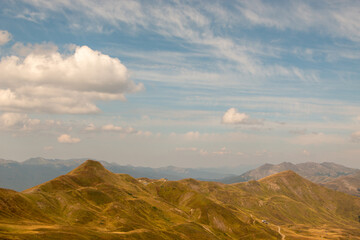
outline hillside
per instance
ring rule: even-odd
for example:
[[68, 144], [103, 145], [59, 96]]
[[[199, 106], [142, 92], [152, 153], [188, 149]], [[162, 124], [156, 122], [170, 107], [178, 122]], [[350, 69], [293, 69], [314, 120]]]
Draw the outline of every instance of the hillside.
[[355, 173], [348, 175], [339, 177], [332, 180], [323, 184], [326, 187], [339, 191], [343, 192], [360, 197], [360, 170]]
[[[204, 182], [192, 179], [186, 179], [178, 181], [154, 180], [145, 178], [137, 179], [125, 174], [115, 174], [105, 169], [99, 162], [89, 160], [67, 174], [21, 192], [4, 189], [0, 189], [0, 239], [204, 239], [281, 239], [283, 234], [289, 239], [318, 239], [323, 236], [329, 239], [347, 238], [360, 239], [360, 224], [357, 219], [360, 214], [360, 198], [330, 190], [311, 182], [290, 171], [281, 173], [256, 181], [228, 185], [215, 182]], [[264, 219], [269, 223], [262, 223]]]
[[339, 177], [344, 176], [350, 175], [356, 173], [358, 169], [349, 168], [338, 164], [326, 162], [322, 163], [316, 163], [310, 162], [295, 164], [288, 162], [284, 162], [276, 165], [270, 164], [265, 164], [255, 169], [249, 171], [241, 175], [228, 177], [220, 180], [220, 182], [227, 183], [232, 183], [243, 182], [251, 180], [258, 180], [267, 176], [284, 171], [291, 170], [295, 172], [301, 176], [307, 179], [316, 183], [323, 183], [329, 182]]

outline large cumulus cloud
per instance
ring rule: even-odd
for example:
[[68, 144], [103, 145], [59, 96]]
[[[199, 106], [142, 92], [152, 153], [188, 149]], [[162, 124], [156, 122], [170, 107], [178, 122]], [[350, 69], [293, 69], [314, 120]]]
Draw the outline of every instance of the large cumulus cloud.
[[[113, 58], [98, 51], [93, 50], [86, 46], [76, 46], [70, 54], [62, 54], [55, 48], [49, 48], [48, 45], [44, 45], [44, 50], [39, 52], [39, 46], [23, 46], [24, 51], [20, 51], [22, 47], [17, 46], [18, 52], [26, 53], [26, 55], [20, 54], [2, 58], [0, 62], [0, 111], [21, 112], [57, 113], [80, 114], [95, 113], [101, 111], [96, 105], [96, 101], [125, 100], [124, 94], [137, 92], [143, 89], [143, 84], [136, 84], [130, 80], [127, 68], [117, 58]], [[30, 51], [33, 47], [34, 51]]]

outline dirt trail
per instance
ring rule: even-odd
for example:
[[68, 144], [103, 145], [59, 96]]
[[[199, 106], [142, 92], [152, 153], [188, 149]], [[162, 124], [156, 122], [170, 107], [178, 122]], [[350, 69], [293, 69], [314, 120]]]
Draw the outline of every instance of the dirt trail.
[[285, 237], [285, 235], [281, 233], [281, 229], [279, 225], [278, 227], [278, 233], [281, 235], [282, 239], [283, 240], [285, 240], [286, 235]]
[[[274, 226], [277, 226], [278, 230], [278, 232], [281, 236], [281, 239], [284, 240], [286, 239], [286, 235], [282, 233], [281, 232], [281, 227], [276, 225]], [[252, 217], [253, 223], [251, 224], [255, 224], [256, 220], [255, 221], [256, 218], [251, 214], [250, 213], [251, 219]], [[273, 224], [269, 224], [273, 226], [275, 225]]]

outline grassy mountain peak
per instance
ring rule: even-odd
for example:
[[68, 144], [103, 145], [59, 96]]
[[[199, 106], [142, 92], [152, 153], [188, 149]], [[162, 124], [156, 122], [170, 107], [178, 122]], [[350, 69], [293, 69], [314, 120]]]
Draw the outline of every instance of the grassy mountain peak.
[[77, 175], [81, 174], [88, 175], [100, 175], [98, 176], [105, 175], [109, 175], [113, 174], [104, 167], [100, 162], [93, 160], [87, 160], [79, 166], [77, 167], [68, 174], [73, 175]]

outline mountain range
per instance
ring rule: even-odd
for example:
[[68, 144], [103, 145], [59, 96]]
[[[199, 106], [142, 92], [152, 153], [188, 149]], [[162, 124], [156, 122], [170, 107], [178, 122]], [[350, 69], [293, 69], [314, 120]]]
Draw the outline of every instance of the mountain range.
[[0, 188], [0, 239], [26, 239], [30, 240], [53, 239], [108, 239], [229, 239], [360, 239], [360, 198], [326, 188], [311, 182], [292, 171], [281, 172], [261, 179], [242, 183], [228, 184], [187, 179], [171, 181], [165, 179], [155, 180], [144, 178], [136, 179], [126, 174], [118, 174], [110, 172], [100, 162], [88, 160], [67, 174], [21, 192]]
[[301, 176], [313, 182], [318, 183], [329, 188], [357, 196], [360, 196], [360, 169], [349, 168], [338, 164], [328, 162], [320, 163], [309, 162], [297, 164], [295, 164], [288, 162], [284, 162], [279, 164], [266, 164], [237, 176], [232, 176], [224, 178], [225, 179], [215, 180], [221, 182], [230, 184], [231, 183], [244, 182], [252, 180], [258, 180], [273, 174], [288, 170], [292, 170]]
[[[311, 181], [335, 190], [358, 196], [360, 196], [360, 170], [343, 166], [338, 164], [328, 162], [320, 163], [309, 162], [297, 164], [286, 162], [278, 164], [265, 164], [257, 168], [253, 169], [253, 165], [243, 165], [233, 168], [183, 168], [171, 166], [157, 168], [143, 167], [137, 167], [129, 165], [121, 165], [104, 161], [100, 161], [105, 168], [115, 173], [123, 173], [128, 174], [136, 178], [142, 178], [158, 179], [165, 178], [169, 180], [178, 180], [188, 178], [193, 178], [198, 180], [222, 182], [223, 183], [234, 183], [260, 179], [273, 174], [288, 170], [292, 170], [301, 176]], [[65, 160], [57, 159], [47, 159], [38, 157], [36, 158], [31, 158], [23, 162], [19, 162], [0, 159], [0, 187], [21, 191], [50, 180], [59, 176], [67, 173], [87, 160], [86, 158]]]
[[[38, 158], [31, 158], [23, 162], [20, 162], [0, 159], [0, 187], [12, 189], [17, 191], [21, 191], [67, 173], [87, 160], [86, 158], [80, 159], [71, 159], [67, 160]], [[252, 166], [243, 165], [233, 169], [214, 169], [209, 168], [205, 169], [185, 168], [170, 166], [157, 168], [143, 167], [137, 167], [129, 165], [121, 165], [114, 163], [109, 163], [105, 161], [99, 161], [109, 170], [116, 173], [126, 173], [136, 178], [143, 177], [155, 179], [165, 178], [171, 180], [178, 180], [186, 178], [205, 179], [211, 179], [215, 180], [234, 175], [230, 173], [242, 173], [254, 167]]]

